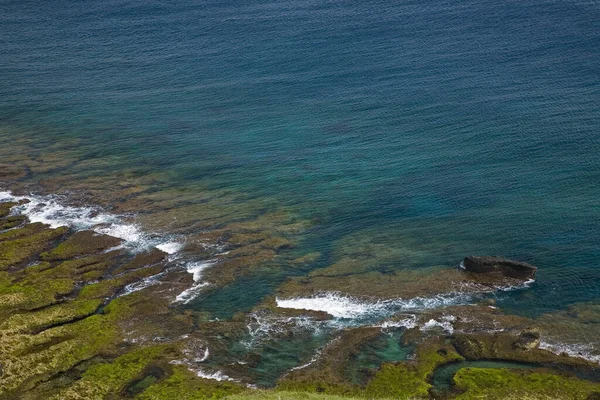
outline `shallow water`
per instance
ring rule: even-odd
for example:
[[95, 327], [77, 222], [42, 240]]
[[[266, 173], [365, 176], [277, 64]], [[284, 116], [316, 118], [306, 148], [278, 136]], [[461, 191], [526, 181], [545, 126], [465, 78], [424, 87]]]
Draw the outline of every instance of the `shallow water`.
[[[206, 1], [201, 4], [164, 1], [111, 1], [91, 5], [67, 0], [49, 3], [5, 1], [0, 7], [0, 115], [0, 162], [27, 164], [27, 176], [3, 179], [1, 190], [63, 194], [80, 207], [101, 204], [139, 226], [140, 241], [190, 243], [189, 235], [271, 213], [286, 212], [308, 227], [293, 235], [296, 245], [285, 257], [218, 290], [207, 291], [185, 305], [223, 319], [250, 309], [290, 276], [302, 275], [345, 258], [368, 259], [366, 269], [380, 271], [458, 264], [466, 254], [496, 254], [527, 261], [541, 268], [536, 281], [529, 289], [498, 293], [498, 304], [510, 312], [534, 316], [600, 297], [600, 241], [596, 240], [600, 225], [600, 94], [599, 78], [600, 7], [592, 1], [501, 2], [481, 0], [417, 2], [295, 1]], [[132, 194], [138, 189], [147, 195], [143, 202], [130, 202], [116, 183], [128, 181]], [[321, 253], [315, 263], [292, 267], [288, 260], [313, 252]], [[183, 264], [205, 259], [190, 249], [181, 254]], [[264, 227], [274, 231], [276, 219]]]

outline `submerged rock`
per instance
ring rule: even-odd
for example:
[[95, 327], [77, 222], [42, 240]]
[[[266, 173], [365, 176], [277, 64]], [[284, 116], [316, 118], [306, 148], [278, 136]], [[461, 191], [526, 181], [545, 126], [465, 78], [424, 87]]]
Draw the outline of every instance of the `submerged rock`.
[[515, 261], [499, 257], [485, 256], [469, 256], [464, 259], [463, 264], [465, 270], [472, 273], [499, 274], [506, 277], [526, 280], [534, 278], [538, 268], [536, 267], [524, 262]]

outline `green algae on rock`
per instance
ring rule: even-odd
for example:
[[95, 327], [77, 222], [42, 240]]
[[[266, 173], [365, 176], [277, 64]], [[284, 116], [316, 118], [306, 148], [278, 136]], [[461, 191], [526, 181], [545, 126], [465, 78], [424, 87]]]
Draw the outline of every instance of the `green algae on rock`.
[[123, 240], [111, 236], [99, 234], [90, 230], [76, 232], [66, 240], [61, 243], [55, 248], [48, 252], [44, 253], [40, 256], [42, 260], [53, 261], [70, 259], [85, 255], [97, 253], [110, 248], [118, 246]]
[[[0, 233], [0, 246], [23, 246], [28, 257], [15, 260], [0, 274], [0, 364], [0, 397], [74, 399], [81, 398], [196, 399], [262, 395], [244, 387], [241, 382], [208, 380], [198, 376], [202, 365], [197, 354], [207, 354], [223, 362], [222, 372], [249, 384], [256, 375], [252, 368], [260, 364], [261, 353], [248, 351], [236, 359], [230, 348], [247, 337], [248, 326], [254, 318], [272, 318], [281, 330], [268, 339], [274, 341], [294, 335], [292, 325], [280, 321], [307, 317], [316, 322], [330, 320], [331, 316], [323, 312], [279, 308], [274, 297], [267, 297], [248, 314], [239, 313], [229, 320], [219, 321], [201, 313], [173, 307], [171, 303], [185, 275], [182, 271], [169, 272], [160, 285], [133, 293], [124, 293], [125, 286], [166, 271], [170, 263], [165, 253], [155, 249], [133, 255], [122, 249], [110, 249], [121, 244], [121, 240], [87, 231], [74, 233], [62, 228], [53, 230], [42, 224], [25, 224], [21, 227]], [[423, 314], [418, 319], [419, 325], [403, 336], [415, 346], [414, 359], [393, 363], [384, 363], [379, 369], [370, 371], [369, 379], [359, 384], [351, 380], [344, 366], [363, 346], [383, 334], [380, 326], [367, 326], [336, 331], [335, 337], [310, 364], [298, 366], [280, 379], [272, 394], [312, 398], [340, 395], [364, 398], [428, 398], [431, 388], [430, 377], [438, 366], [465, 358], [488, 357], [538, 361], [565, 360], [565, 364], [583, 367], [590, 365], [538, 348], [536, 340], [528, 340], [534, 330], [531, 320], [505, 315], [486, 306], [448, 308]], [[315, 263], [319, 254], [298, 255], [289, 250], [297, 244], [297, 234], [309, 225], [287, 213], [261, 213], [253, 218], [243, 218], [197, 237], [214, 239], [222, 245], [218, 268], [206, 271], [205, 278], [223, 286], [240, 276], [265, 268], [285, 268], [272, 261], [298, 265]], [[433, 295], [467, 283], [479, 289], [486, 283], [463, 276], [464, 272], [444, 267], [425, 268], [420, 271], [372, 271], [345, 278], [346, 267], [341, 265], [317, 270], [293, 284], [307, 285], [308, 290], [302, 291], [289, 282], [282, 287], [281, 293], [311, 293], [321, 285], [330, 288], [334, 278], [349, 293], [363, 294], [359, 285], [377, 285], [383, 297]], [[455, 314], [454, 333], [421, 330], [423, 321], [442, 318], [442, 312]], [[596, 321], [593, 310], [580, 308], [578, 314], [587, 324]], [[484, 329], [499, 326], [509, 329], [505, 335], [494, 335]], [[482, 325], [467, 321], [466, 315], [477, 315]], [[5, 213], [4, 222], [12, 217]]]
[[455, 398], [463, 400], [476, 399], [523, 399], [542, 400], [579, 399], [583, 400], [596, 398], [600, 393], [600, 384], [586, 381], [573, 377], [559, 375], [547, 370], [520, 370], [498, 369], [464, 368], [457, 372], [454, 378], [456, 390], [463, 392]]
[[297, 367], [278, 381], [278, 387], [283, 390], [296, 390], [301, 389], [306, 391], [335, 394], [344, 394], [349, 395], [358, 393], [360, 388], [351, 382], [345, 374], [345, 364], [351, 356], [355, 355], [363, 343], [373, 339], [380, 334], [380, 329], [371, 327], [361, 327], [357, 328], [344, 330], [323, 349], [319, 353], [313, 361], [303, 367]]
[[[64, 227], [53, 229], [45, 227], [41, 224], [31, 224], [35, 227], [31, 228], [19, 228], [27, 231], [23, 233], [17, 229], [8, 231], [4, 233], [5, 240], [0, 241], [0, 270], [4, 270], [28, 262], [48, 248], [58, 239], [65, 236], [70, 229]], [[30, 233], [35, 230], [35, 234]]]

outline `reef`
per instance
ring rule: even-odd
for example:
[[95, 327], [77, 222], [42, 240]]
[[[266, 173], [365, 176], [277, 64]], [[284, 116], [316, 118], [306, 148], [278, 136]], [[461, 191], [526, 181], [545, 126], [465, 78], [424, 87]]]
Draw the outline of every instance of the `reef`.
[[[366, 243], [354, 253], [340, 250], [329, 264], [318, 252], [304, 254], [297, 250], [298, 239], [312, 224], [288, 210], [238, 210], [228, 217], [215, 205], [203, 209], [201, 216], [182, 220], [182, 224], [205, 227], [202, 232], [189, 236], [182, 253], [200, 255], [213, 266], [201, 272], [201, 282], [213, 288], [225, 287], [237, 279], [257, 273], [278, 273], [287, 267], [302, 275], [287, 281], [250, 310], [220, 321], [209, 313], [182, 307], [176, 296], [198, 282], [163, 251], [150, 246], [132, 251], [123, 240], [88, 229], [78, 231], [65, 227], [53, 228], [12, 212], [18, 202], [0, 203], [0, 399], [243, 399], [309, 399], [374, 398], [407, 399], [450, 397], [461, 398], [559, 398], [594, 399], [600, 391], [596, 378], [598, 364], [583, 357], [554, 350], [547, 344], [575, 337], [582, 331], [598, 335], [599, 311], [598, 304], [579, 304], [535, 319], [505, 314], [489, 300], [469, 305], [442, 304], [438, 309], [420, 309], [407, 316], [405, 310], [395, 310], [375, 320], [353, 325], [327, 311], [279, 307], [278, 299], [308, 297], [333, 290], [378, 304], [395, 299], [426, 298], [449, 294], [489, 294], [507, 285], [520, 284], [531, 277], [530, 272], [508, 273], [497, 259], [491, 271], [462, 270], [451, 266], [422, 267], [418, 269], [377, 267], [368, 255], [381, 250], [385, 262], [403, 255], [410, 259], [420, 255], [399, 249], [387, 250], [375, 243]], [[253, 345], [261, 342], [266, 349], [301, 339], [311, 339], [316, 329], [322, 329], [324, 340], [309, 357], [298, 355], [268, 389], [253, 389], [269, 353]], [[134, 176], [129, 186], [119, 188], [122, 211], [148, 200], [157, 209], [146, 217], [159, 224], [174, 216], [169, 201], [189, 202], [184, 193], [174, 201], [170, 194], [146, 192]], [[462, 368], [454, 375], [452, 392], [439, 394], [432, 379], [438, 367], [466, 360], [508, 360], [536, 366], [529, 370]], [[366, 348], [383, 338], [411, 350], [407, 358], [389, 360], [357, 371], [348, 368]], [[43, 171], [45, 162], [60, 162], [60, 151], [57, 156], [28, 161], [28, 168]], [[177, 216], [202, 208], [196, 203], [180, 207]], [[207, 196], [234, 201], [231, 193], [207, 193]], [[558, 325], [562, 333], [551, 332]], [[479, 264], [490, 265], [489, 258]]]

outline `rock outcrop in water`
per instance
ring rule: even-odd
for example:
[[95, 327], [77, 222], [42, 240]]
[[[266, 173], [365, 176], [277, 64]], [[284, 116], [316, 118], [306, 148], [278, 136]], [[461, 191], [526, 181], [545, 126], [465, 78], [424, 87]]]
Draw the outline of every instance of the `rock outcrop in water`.
[[522, 331], [518, 336], [516, 340], [513, 345], [517, 348], [528, 350], [536, 348], [540, 344], [541, 334], [538, 328], [529, 328]]
[[515, 261], [499, 257], [485, 256], [467, 256], [463, 262], [463, 266], [466, 271], [479, 274], [486, 274], [499, 275], [505, 277], [526, 280], [534, 278], [538, 268], [536, 267], [524, 262]]

